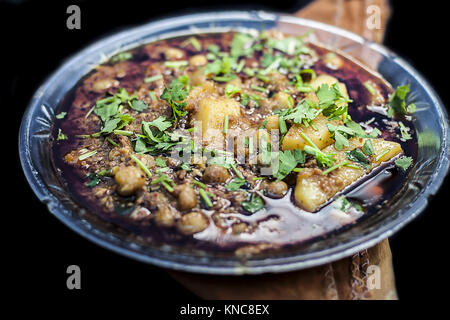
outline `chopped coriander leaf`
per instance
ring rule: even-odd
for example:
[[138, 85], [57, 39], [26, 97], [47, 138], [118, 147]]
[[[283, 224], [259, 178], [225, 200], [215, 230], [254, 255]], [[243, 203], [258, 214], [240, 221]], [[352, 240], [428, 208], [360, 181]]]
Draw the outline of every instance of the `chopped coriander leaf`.
[[233, 165], [234, 165], [234, 161], [233, 157], [227, 156], [215, 156], [217, 157], [213, 157], [208, 160], [207, 163], [211, 165], [217, 165], [222, 166], [228, 169], [230, 169], [232, 164]]
[[333, 171], [339, 168], [339, 167], [347, 165], [349, 162], [350, 161], [346, 160], [333, 166], [327, 169], [322, 172], [322, 175], [326, 175], [332, 171]]
[[224, 134], [227, 134], [228, 132], [229, 120], [229, 116], [227, 115], [225, 115], [224, 124]]
[[169, 88], [165, 88], [160, 98], [167, 101], [172, 108], [174, 121], [176, 123], [178, 119], [186, 115], [188, 113], [184, 109], [187, 103], [182, 101], [187, 98], [188, 94], [184, 87], [183, 83], [177, 80], [173, 80]]
[[151, 91], [150, 90], [149, 95], [152, 100], [153, 101], [157, 101], [157, 98], [155, 92]]
[[264, 203], [262, 199], [257, 194], [253, 193], [250, 198], [249, 201], [242, 202], [241, 205], [245, 210], [253, 214], [260, 210], [264, 208]]
[[[361, 126], [361, 125], [356, 122], [351, 120], [352, 121], [347, 121], [345, 124], [346, 127], [353, 131], [353, 133], [347, 132], [348, 134], [357, 136], [362, 137], [368, 137], [368, 136], [362, 127]], [[374, 133], [376, 138], [377, 134], [375, 133], [380, 131], [377, 128], [377, 131]], [[368, 135], [371, 136], [372, 136], [372, 134]]]
[[[141, 130], [143, 134], [137, 136], [135, 144], [135, 152], [140, 153], [149, 153], [154, 155], [162, 153], [167, 151], [173, 147], [184, 142], [179, 140], [185, 138], [174, 133], [169, 133], [160, 131], [157, 126], [152, 126], [150, 122], [143, 121], [141, 125]], [[165, 126], [162, 121], [157, 123], [157, 125], [164, 129]]]
[[236, 177], [238, 178], [235, 178], [231, 181], [226, 184], [225, 187], [227, 190], [232, 191], [236, 191], [240, 189], [246, 183], [245, 179], [243, 179]]
[[203, 183], [199, 181], [194, 179], [193, 181], [192, 179], [192, 182], [193, 184], [198, 186], [204, 189], [206, 189], [207, 186]]
[[133, 100], [131, 103], [129, 102], [130, 107], [134, 110], [141, 112], [148, 108], [148, 104], [141, 100]]
[[204, 70], [204, 74], [210, 75], [208, 74], [217, 74], [221, 73], [222, 69], [222, 61], [219, 59], [217, 59], [207, 65], [206, 66]]
[[366, 156], [359, 148], [356, 148], [346, 153], [346, 157], [350, 160], [357, 163], [361, 166], [366, 169], [370, 168], [370, 163]]
[[287, 149], [286, 151], [282, 151], [278, 152], [278, 159], [279, 163], [277, 172], [273, 173], [274, 178], [279, 181], [284, 179], [298, 164], [303, 164], [305, 160], [304, 153], [300, 150], [296, 150], [292, 151]]
[[339, 199], [341, 203], [340, 208], [340, 210], [345, 212], [350, 208], [352, 204], [346, 197], [343, 196], [338, 199], [338, 201]]
[[65, 118], [65, 117], [67, 113], [68, 112], [61, 112], [55, 116], [57, 120], [58, 119], [62, 119]]
[[400, 140], [402, 141], [406, 141], [412, 139], [412, 137], [409, 133], [409, 128], [404, 125], [400, 120], [399, 123], [398, 122], [400, 128], [401, 138]]
[[410, 157], [403, 156], [395, 160], [395, 165], [401, 169], [401, 170], [405, 171], [411, 166], [412, 162], [413, 161], [411, 157]]
[[179, 60], [177, 61], [167, 61], [163, 64], [167, 67], [170, 68], [178, 69], [179, 68], [186, 67], [188, 65], [188, 61], [183, 60]]
[[268, 67], [275, 61], [276, 61], [276, 57], [273, 55], [269, 53], [265, 53], [267, 54], [264, 54], [261, 60], [261, 65], [263, 68], [267, 68]]
[[213, 203], [204, 189], [199, 189], [199, 193], [205, 204], [208, 208], [211, 208], [213, 205]]
[[269, 38], [267, 41], [267, 46], [270, 48], [276, 49], [290, 55], [295, 55], [303, 53], [308, 53], [311, 51], [304, 44], [302, 39], [299, 36], [298, 38], [292, 37], [285, 37], [287, 38], [279, 39]]
[[304, 124], [306, 120], [306, 122], [310, 122], [314, 120], [320, 112], [320, 110], [314, 109], [312, 101], [305, 99], [300, 101], [295, 108], [288, 109], [284, 110], [285, 114], [281, 116], [286, 120], [291, 120], [295, 123], [300, 124]]
[[248, 68], [244, 68], [243, 71], [247, 76], [251, 77], [255, 75], [255, 73], [256, 73], [254, 69]]
[[250, 95], [246, 93], [242, 93], [241, 96], [241, 102], [240, 100], [241, 105], [246, 106], [251, 102], [252, 100], [257, 107], [259, 106], [259, 101], [263, 98], [255, 94], [252, 94]]
[[218, 45], [214, 44], [210, 44], [207, 49], [209, 52], [214, 53], [216, 54], [220, 52], [220, 47]]
[[192, 170], [190, 164], [186, 162], [182, 162], [180, 166], [180, 169], [187, 171], [191, 171]]
[[120, 88], [114, 96], [117, 98], [119, 98], [122, 103], [123, 103], [126, 101], [130, 101], [137, 98], [135, 93], [134, 93], [131, 95], [128, 93], [126, 89], [122, 88]]
[[414, 103], [412, 103], [408, 105], [407, 108], [407, 112], [411, 114], [415, 112], [417, 107]]
[[375, 89], [370, 82], [371, 81], [366, 81], [365, 83], [364, 81], [364, 85], [368, 91], [369, 91], [371, 95], [376, 95], [376, 91]]
[[148, 124], [157, 128], [161, 131], [165, 131], [167, 129], [172, 126], [172, 123], [164, 117], [163, 116], [159, 116], [158, 118], [152, 121], [148, 122]]
[[253, 54], [254, 49], [252, 45], [254, 41], [254, 37], [248, 34], [240, 33], [236, 34], [235, 34], [232, 41], [231, 46], [230, 54], [234, 57], [247, 56], [249, 56]]
[[317, 148], [312, 147], [309, 145], [305, 145], [304, 150], [307, 153], [315, 157], [316, 160], [319, 166], [324, 167], [331, 167], [336, 160], [334, 159], [333, 154], [326, 154], [316, 147]]
[[266, 126], [268, 122], [267, 118], [266, 120], [263, 121], [259, 129], [265, 129]]
[[128, 52], [122, 52], [112, 57], [110, 60], [112, 63], [116, 63], [116, 62], [128, 60], [132, 58], [132, 54]]
[[68, 136], [62, 132], [62, 131], [59, 127], [58, 131], [57, 140], [67, 140], [68, 138]]
[[161, 74], [157, 74], [159, 75], [155, 75], [150, 77], [145, 78], [144, 81], [146, 83], [150, 83], [161, 79], [164, 77]]
[[236, 75], [232, 74], [227, 74], [223, 76], [219, 76], [213, 77], [213, 80], [219, 82], [228, 82], [236, 78]]
[[227, 84], [226, 88], [225, 89], [225, 93], [226, 97], [230, 98], [236, 94], [241, 93], [242, 89], [239, 87], [235, 86], [231, 84]]
[[167, 167], [166, 161], [164, 159], [160, 158], [156, 158], [155, 161], [156, 165], [160, 167]]
[[[264, 74], [260, 72], [257, 74], [257, 78], [261, 80], [266, 83], [270, 81], [270, 78]], [[261, 86], [260, 88], [262, 88]]]
[[190, 37], [180, 46], [185, 47], [190, 44], [196, 51], [201, 51], [202, 49], [202, 47], [199, 41], [194, 37]]
[[162, 174], [156, 179], [152, 180], [151, 185], [153, 185], [159, 183], [168, 191], [172, 193], [174, 189], [173, 188], [175, 185], [174, 181], [171, 178], [164, 174]]
[[96, 105], [95, 105], [86, 113], [85, 118], [86, 120], [92, 112], [93, 112], [96, 107]]
[[408, 85], [398, 86], [395, 90], [395, 91], [390, 98], [389, 102], [388, 117], [392, 117], [396, 115], [403, 115], [407, 113], [406, 100], [405, 102], [406, 97], [410, 90], [410, 88], [409, 83]]
[[117, 129], [113, 131], [114, 134], [126, 136], [131, 136], [135, 133], [134, 132], [125, 130], [121, 130]]
[[78, 159], [81, 161], [86, 159], [96, 154], [97, 152], [97, 150], [95, 150], [88, 152], [84, 153], [81, 155], [80, 155]]
[[139, 160], [136, 156], [132, 155], [130, 155], [130, 158], [134, 161], [135, 161], [138, 166], [147, 174], [147, 176], [151, 178], [152, 176], [151, 172], [149, 170], [145, 164]]
[[364, 210], [360, 204], [350, 201], [347, 198], [343, 196], [339, 198], [338, 198], [333, 206], [334, 206], [344, 212], [348, 212], [349, 209], [353, 207], [355, 209], [360, 212], [363, 212]]
[[93, 172], [89, 173], [85, 176], [90, 180], [84, 184], [86, 185], [86, 186], [90, 188], [92, 188], [99, 184], [101, 179], [99, 175]]
[[95, 106], [94, 113], [99, 116], [102, 121], [105, 122], [110, 118], [115, 116], [119, 111], [119, 104], [121, 103], [121, 99], [115, 96], [111, 96], [113, 97], [108, 97], [97, 101]]
[[106, 139], [109, 143], [115, 147], [119, 147], [119, 144], [112, 140], [111, 138], [107, 137]]
[[286, 123], [283, 117], [278, 117], [278, 120], [280, 132], [283, 136], [288, 131], [287, 128]]
[[244, 179], [244, 177], [240, 171], [236, 169], [238, 168], [236, 166], [233, 162], [231, 165], [230, 163], [230, 166], [233, 170], [237, 176], [238, 177], [241, 179]]
[[364, 154], [368, 156], [370, 156], [374, 154], [375, 153], [371, 139], [367, 139], [364, 144], [363, 149]]
[[319, 100], [319, 106], [322, 110], [323, 114], [331, 119], [339, 118], [340, 116], [344, 115], [344, 122], [347, 121], [348, 103], [352, 101], [344, 96], [340, 91], [337, 82], [330, 87], [326, 84], [321, 85], [316, 92], [316, 94]]
[[375, 138], [379, 136], [380, 134], [381, 136], [381, 132], [378, 128], [374, 128], [368, 135], [367, 137], [370, 138]]
[[263, 87], [254, 85], [251, 85], [251, 89], [264, 93], [267, 93], [267, 89]]
[[240, 73], [243, 69], [245, 65], [245, 60], [241, 60], [239, 63], [239, 64], [236, 65], [235, 70], [236, 73]]
[[391, 149], [388, 148], [384, 149], [381, 153], [376, 156], [375, 161], [379, 161], [383, 156], [387, 154], [390, 150]]

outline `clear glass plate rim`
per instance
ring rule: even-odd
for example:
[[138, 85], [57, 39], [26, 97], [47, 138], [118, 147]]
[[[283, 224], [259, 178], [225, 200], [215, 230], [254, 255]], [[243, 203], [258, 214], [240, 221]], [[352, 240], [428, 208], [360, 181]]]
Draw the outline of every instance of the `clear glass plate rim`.
[[[102, 246], [135, 259], [174, 269], [204, 273], [231, 274], [273, 272], [280, 272], [310, 267], [341, 258], [347, 256], [373, 245], [391, 235], [419, 214], [426, 206], [428, 197], [436, 193], [444, 179], [449, 167], [449, 153], [448, 148], [449, 134], [448, 129], [449, 123], [447, 113], [438, 96], [427, 82], [412, 66], [390, 50], [381, 45], [370, 42], [357, 35], [345, 30], [318, 22], [287, 15], [258, 11], [223, 11], [180, 16], [157, 21], [117, 33], [95, 42], [66, 60], [44, 83], [36, 92], [26, 110], [22, 121], [19, 136], [19, 151], [21, 163], [26, 177], [34, 192], [42, 202], [46, 203], [51, 213], [76, 232]], [[70, 220], [67, 215], [61, 214], [58, 210], [66, 210], [58, 201], [39, 177], [39, 173], [34, 166], [29, 147], [31, 115], [39, 105], [40, 100], [47, 89], [54, 81], [72, 65], [77, 63], [82, 57], [97, 51], [102, 47], [113, 42], [120, 42], [131, 35], [135, 38], [147, 33], [192, 23], [210, 22], [213, 13], [216, 21], [222, 19], [247, 19], [255, 16], [275, 22], [283, 22], [306, 25], [343, 36], [366, 45], [392, 59], [416, 79], [432, 99], [436, 110], [440, 116], [442, 134], [441, 151], [438, 166], [419, 197], [414, 204], [414, 208], [408, 205], [409, 214], [402, 215], [403, 221], [392, 221], [386, 225], [378, 232], [369, 234], [350, 242], [328, 249], [325, 255], [321, 252], [314, 252], [304, 259], [296, 262], [296, 256], [286, 258], [274, 259], [266, 264], [229, 267], [230, 266], [188, 265], [182, 262], [163, 260], [121, 247], [102, 238], [84, 229], [79, 225]]]

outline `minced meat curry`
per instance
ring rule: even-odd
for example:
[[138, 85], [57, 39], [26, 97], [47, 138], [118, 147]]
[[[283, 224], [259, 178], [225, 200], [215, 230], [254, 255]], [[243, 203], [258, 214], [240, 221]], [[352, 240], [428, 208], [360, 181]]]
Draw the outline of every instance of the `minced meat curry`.
[[407, 84], [394, 89], [378, 75], [346, 56], [307, 41], [307, 37], [288, 36], [275, 31], [259, 33], [216, 33], [160, 40], [116, 55], [87, 74], [61, 102], [54, 127], [53, 160], [62, 180], [81, 204], [102, 218], [149, 242], [232, 252], [238, 255], [247, 255], [324, 236], [356, 221], [364, 215], [374, 214], [402, 189], [416, 152], [416, 136], [411, 120], [415, 105], [405, 100], [410, 88]]

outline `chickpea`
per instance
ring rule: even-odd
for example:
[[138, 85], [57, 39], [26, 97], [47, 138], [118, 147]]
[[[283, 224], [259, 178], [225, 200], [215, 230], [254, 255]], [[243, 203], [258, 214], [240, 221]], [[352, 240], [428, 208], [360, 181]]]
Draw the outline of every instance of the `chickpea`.
[[233, 234], [239, 234], [243, 233], [247, 231], [247, 224], [243, 222], [241, 222], [239, 223], [233, 224], [232, 229]]
[[115, 180], [118, 185], [117, 188], [117, 192], [122, 196], [129, 196], [133, 194], [144, 186], [146, 180], [145, 175], [139, 168], [132, 166], [128, 166], [126, 167], [122, 167], [117, 170], [115, 174]]
[[157, 226], [164, 227], [170, 227], [175, 225], [175, 214], [174, 210], [170, 207], [166, 205], [167, 206], [160, 206], [153, 216], [153, 218]]
[[153, 156], [146, 154], [136, 154], [135, 156], [148, 168], [153, 168], [156, 166], [156, 162]]
[[336, 70], [342, 67], [343, 63], [342, 59], [334, 53], [333, 52], [329, 52], [331, 53], [328, 53], [323, 57], [323, 61], [328, 68]]
[[189, 64], [192, 66], [196, 66], [196, 67], [205, 65], [209, 62], [208, 61], [204, 55], [193, 55], [189, 60]]
[[93, 87], [93, 91], [98, 92], [102, 92], [110, 88], [118, 85], [118, 81], [114, 79], [111, 79], [107, 78], [105, 79], [101, 79], [94, 82]]
[[186, 184], [178, 186], [177, 185], [175, 192], [179, 193], [178, 194], [178, 205], [181, 211], [182, 210], [189, 210], [193, 208], [197, 205], [197, 196], [194, 190], [190, 185]]
[[223, 183], [227, 181], [230, 176], [227, 169], [221, 166], [217, 165], [211, 165], [207, 167], [206, 168], [203, 175], [203, 179], [205, 182], [212, 183]]
[[167, 48], [164, 52], [165, 58], [171, 60], [176, 59], [180, 59], [184, 58], [184, 53], [182, 50], [175, 48]]
[[267, 183], [264, 185], [263, 186], [266, 191], [271, 195], [276, 197], [280, 197], [280, 198], [284, 196], [288, 190], [288, 187], [286, 183], [282, 181], [276, 181], [268, 183]]
[[203, 213], [199, 212], [191, 212], [181, 217], [177, 224], [177, 228], [182, 234], [189, 235], [194, 234], [202, 231], [206, 229], [209, 225], [209, 221], [207, 217]]

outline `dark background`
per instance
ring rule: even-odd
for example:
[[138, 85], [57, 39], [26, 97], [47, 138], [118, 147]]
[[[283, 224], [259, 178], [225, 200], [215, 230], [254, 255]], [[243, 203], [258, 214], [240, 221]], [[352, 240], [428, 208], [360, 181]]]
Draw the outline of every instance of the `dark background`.
[[[59, 296], [87, 295], [95, 298], [107, 294], [118, 295], [143, 292], [146, 297], [163, 301], [176, 298], [179, 302], [190, 301], [197, 298], [174, 281], [161, 269], [131, 260], [101, 248], [78, 236], [47, 212], [46, 207], [37, 200], [23, 177], [17, 155], [17, 134], [23, 112], [34, 91], [45, 78], [60, 65], [63, 60], [88, 44], [112, 32], [160, 18], [179, 14], [221, 9], [263, 9], [288, 13], [296, 11], [310, 1], [234, 1], [226, 1], [226, 5], [203, 1], [191, 0], [180, 3], [168, 1], [159, 7], [155, 1], [138, 1], [134, 0], [118, 1], [10, 1], [0, 0], [1, 59], [0, 78], [0, 105], [3, 118], [3, 135], [8, 139], [2, 139], [9, 165], [8, 174], [12, 175], [3, 186], [8, 203], [19, 203], [13, 207], [4, 207], [2, 214], [12, 219], [10, 223], [4, 225], [5, 231], [14, 231], [13, 236], [8, 236], [6, 248], [9, 259], [5, 262], [14, 273], [6, 276], [15, 283], [14, 288], [22, 292], [44, 292]], [[391, 238], [398, 292], [401, 300], [436, 298], [436, 289], [447, 287], [449, 283], [444, 253], [448, 244], [448, 226], [444, 220], [450, 213], [446, 205], [449, 192], [448, 180], [423, 214]], [[446, 105], [450, 105], [449, 75], [447, 42], [446, 10], [436, 5], [416, 5], [412, 2], [392, 1], [391, 5], [393, 10], [384, 43], [415, 66], [430, 82]], [[66, 289], [66, 267], [72, 264], [80, 265], [82, 272], [82, 290], [75, 292]], [[71, 4], [78, 4], [81, 9], [81, 30], [67, 30], [66, 25], [66, 7]]]

